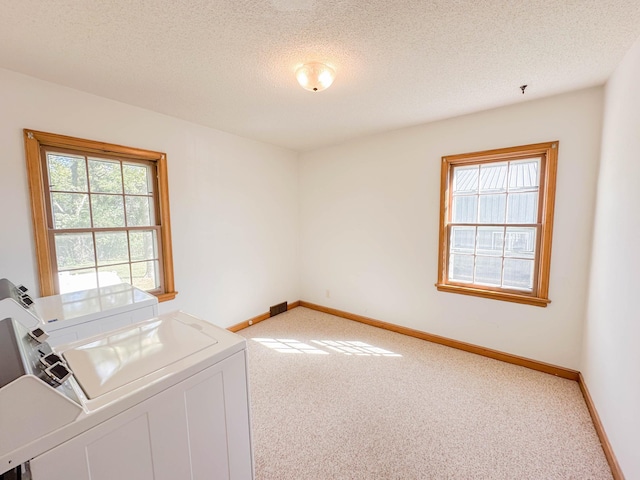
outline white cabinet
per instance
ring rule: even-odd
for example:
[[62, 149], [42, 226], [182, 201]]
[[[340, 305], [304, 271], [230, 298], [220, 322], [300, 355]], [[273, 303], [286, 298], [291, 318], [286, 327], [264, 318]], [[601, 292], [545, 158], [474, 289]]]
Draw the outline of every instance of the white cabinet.
[[111, 480], [119, 478], [166, 480], [200, 479], [205, 480], [253, 480], [253, 463], [251, 447], [246, 364], [246, 350], [242, 350], [151, 397], [31, 460], [32, 480]]

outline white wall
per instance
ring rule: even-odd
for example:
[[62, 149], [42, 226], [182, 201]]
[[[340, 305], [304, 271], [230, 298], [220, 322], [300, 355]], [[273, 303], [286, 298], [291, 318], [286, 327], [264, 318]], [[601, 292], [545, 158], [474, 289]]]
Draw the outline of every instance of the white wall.
[[[423, 331], [575, 369], [579, 367], [601, 131], [602, 87], [572, 93], [378, 135], [334, 147], [302, 154], [300, 167], [301, 269], [302, 299]], [[543, 308], [436, 291], [439, 215], [440, 165], [442, 156], [554, 140], [559, 140], [559, 163], [550, 284], [551, 305]]]
[[226, 327], [267, 311], [269, 306], [285, 300], [294, 301], [299, 298], [298, 221], [298, 160], [295, 152], [235, 136], [156, 113], [70, 89], [5, 70], [0, 70], [0, 276], [37, 289], [35, 258], [31, 221], [22, 129], [26, 128], [166, 152], [168, 159], [169, 181], [176, 290], [180, 291], [175, 301], [161, 303], [161, 312], [180, 308]]
[[626, 478], [632, 479], [640, 478], [640, 363], [640, 315], [638, 311], [638, 302], [640, 262], [640, 157], [640, 92], [637, 87], [640, 76], [640, 38], [629, 52], [606, 84], [605, 95], [601, 163], [598, 184], [591, 273], [584, 341], [582, 372], [615, 453]]

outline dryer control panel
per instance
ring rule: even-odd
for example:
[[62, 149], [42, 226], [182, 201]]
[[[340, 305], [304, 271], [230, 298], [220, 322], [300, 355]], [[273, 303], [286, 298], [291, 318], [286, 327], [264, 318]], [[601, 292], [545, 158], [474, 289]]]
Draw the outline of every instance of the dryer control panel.
[[21, 324], [10, 318], [0, 319], [0, 357], [2, 364], [0, 371], [0, 389], [23, 375], [33, 375], [48, 384], [57, 389], [66, 396], [78, 403], [80, 403], [72, 388], [64, 383], [72, 376], [72, 372], [62, 357], [54, 353], [46, 341], [47, 333], [40, 327], [29, 330]]
[[15, 286], [12, 282], [5, 278], [1, 278], [0, 281], [0, 301], [10, 297], [26, 309], [31, 310], [34, 304], [34, 301], [28, 293], [28, 288], [22, 285]]

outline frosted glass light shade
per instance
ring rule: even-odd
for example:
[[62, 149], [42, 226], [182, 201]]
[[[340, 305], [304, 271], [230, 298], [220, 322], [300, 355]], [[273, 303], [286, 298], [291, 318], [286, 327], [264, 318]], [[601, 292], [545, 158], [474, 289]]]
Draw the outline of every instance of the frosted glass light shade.
[[313, 62], [315, 63], [308, 63], [303, 65], [296, 70], [296, 77], [300, 85], [304, 88], [310, 91], [322, 91], [329, 87], [333, 82], [335, 75], [335, 71], [330, 67], [321, 63]]

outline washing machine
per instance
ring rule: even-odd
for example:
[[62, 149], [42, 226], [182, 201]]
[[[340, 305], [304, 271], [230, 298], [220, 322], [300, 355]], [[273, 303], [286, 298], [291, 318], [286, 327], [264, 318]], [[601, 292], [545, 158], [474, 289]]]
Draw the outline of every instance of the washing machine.
[[21, 285], [17, 286], [7, 279], [0, 279], [0, 318], [13, 317], [30, 329], [41, 325], [49, 335], [48, 342], [52, 347], [109, 331], [142, 320], [158, 316], [158, 302], [156, 297], [125, 283], [40, 298], [31, 298], [27, 288]]
[[33, 480], [112, 480], [118, 478], [166, 480], [185, 479], [226, 479], [241, 480], [254, 478], [247, 378], [246, 342], [244, 338], [184, 312], [173, 312], [51, 349], [47, 342], [46, 330], [38, 326], [30, 330], [11, 317], [0, 321], [0, 474], [23, 464]]

